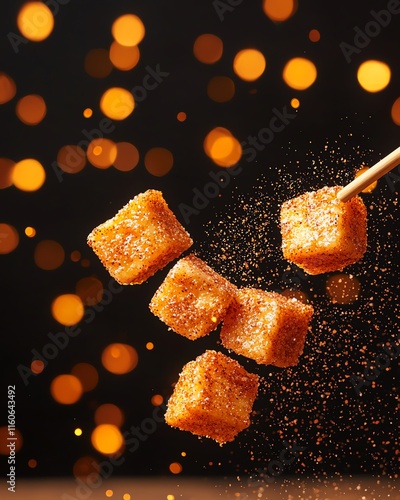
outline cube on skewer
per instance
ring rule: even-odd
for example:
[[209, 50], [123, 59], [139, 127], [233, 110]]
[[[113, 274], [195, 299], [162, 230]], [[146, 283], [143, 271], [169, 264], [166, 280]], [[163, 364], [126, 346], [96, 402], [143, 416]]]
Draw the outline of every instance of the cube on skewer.
[[160, 191], [148, 190], [146, 192], [138, 194], [117, 212], [115, 216], [96, 227], [88, 236], [87, 242], [99, 258], [112, 277], [121, 284], [141, 284], [173, 260], [178, 257], [194, 243], [190, 236], [169, 208]]
[[167, 424], [185, 431], [189, 431], [196, 435], [211, 438], [222, 444], [234, 440], [237, 434], [249, 426], [253, 404], [258, 392], [259, 379], [258, 375], [249, 373], [235, 360], [219, 352], [208, 350], [184, 366], [170, 398], [165, 416]]
[[175, 332], [192, 340], [205, 336], [217, 328], [234, 296], [236, 287], [209, 266], [203, 260], [191, 254], [179, 260], [169, 272], [150, 302], [150, 310]]
[[282, 204], [280, 218], [283, 257], [297, 265], [308, 273], [314, 275], [339, 270], [358, 261], [365, 253], [367, 246], [367, 213], [365, 205], [360, 197], [356, 196], [345, 202], [340, 201], [337, 197], [337, 193], [342, 189], [339, 185], [332, 187], [325, 187], [316, 191], [305, 193]]
[[221, 330], [221, 340], [223, 345], [236, 353], [252, 359], [261, 364], [283, 367], [293, 366], [297, 364], [303, 351], [306, 336], [313, 313], [313, 307], [294, 298], [287, 298], [277, 293], [251, 288], [237, 289], [236, 298], [231, 304], [225, 316]]

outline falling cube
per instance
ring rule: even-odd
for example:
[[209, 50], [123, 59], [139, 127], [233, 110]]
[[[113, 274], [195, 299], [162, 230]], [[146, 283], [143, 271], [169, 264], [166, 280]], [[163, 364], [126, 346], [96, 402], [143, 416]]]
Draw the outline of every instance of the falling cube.
[[115, 216], [93, 229], [87, 240], [88, 244], [93, 250], [113, 278], [121, 284], [138, 284], [142, 283], [173, 260], [178, 257], [193, 244], [192, 239], [169, 208], [160, 191], [148, 190], [146, 192], [138, 194], [117, 212]]
[[234, 440], [237, 434], [249, 426], [253, 404], [258, 392], [259, 379], [258, 375], [248, 373], [238, 362], [223, 354], [212, 350], [208, 350], [184, 366], [168, 403], [165, 419], [169, 425], [199, 436], [211, 438], [222, 444]]
[[339, 185], [334, 187], [325, 187], [319, 190], [305, 193], [282, 204], [280, 223], [281, 228], [283, 257], [297, 265], [310, 274], [314, 275], [339, 270], [358, 261], [365, 253], [367, 246], [367, 211], [362, 199], [358, 196], [352, 198], [346, 202], [342, 202], [337, 197], [337, 193], [342, 189]]
[[236, 287], [210, 267], [203, 260], [191, 254], [179, 260], [169, 272], [150, 302], [150, 310], [175, 332], [192, 340], [205, 336], [217, 328], [234, 296]]
[[303, 351], [306, 336], [313, 313], [313, 307], [294, 298], [287, 298], [277, 293], [251, 288], [237, 289], [236, 298], [231, 304], [225, 316], [221, 330], [221, 339], [223, 346], [236, 353], [252, 359], [261, 364], [283, 367], [293, 366], [297, 364]]

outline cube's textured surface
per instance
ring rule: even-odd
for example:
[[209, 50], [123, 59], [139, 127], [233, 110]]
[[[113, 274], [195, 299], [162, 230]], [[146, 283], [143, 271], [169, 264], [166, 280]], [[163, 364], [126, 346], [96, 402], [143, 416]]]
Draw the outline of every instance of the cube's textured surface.
[[251, 288], [242, 288], [237, 291], [236, 298], [231, 304], [225, 316], [221, 330], [221, 341], [224, 346], [238, 354], [243, 355], [254, 360], [260, 364], [270, 364], [280, 367], [296, 366], [303, 351], [306, 336], [313, 313], [313, 307], [293, 298], [287, 298], [277, 293]]
[[234, 296], [236, 287], [210, 267], [203, 260], [191, 254], [179, 260], [169, 272], [150, 302], [150, 310], [174, 331], [192, 340], [205, 336], [218, 326]]
[[219, 352], [209, 350], [184, 366], [169, 401], [165, 419], [169, 425], [192, 433], [196, 435], [211, 438], [222, 444], [226, 442], [233, 441], [237, 434], [249, 426], [252, 407], [258, 391], [259, 378], [257, 375], [248, 373], [237, 361]]
[[121, 284], [140, 284], [181, 254], [191, 246], [193, 242], [189, 235], [169, 208], [160, 191], [148, 190], [146, 192], [138, 194], [117, 212], [115, 216], [93, 229], [86, 240], [113, 278]]
[[317, 191], [305, 193], [282, 204], [280, 224], [281, 228], [283, 256], [309, 273], [314, 275], [343, 269], [346, 266], [357, 262], [365, 253], [367, 246], [367, 213], [366, 208], [361, 198], [357, 196], [344, 203], [336, 197], [341, 188], [341, 186], [334, 187], [325, 187]]

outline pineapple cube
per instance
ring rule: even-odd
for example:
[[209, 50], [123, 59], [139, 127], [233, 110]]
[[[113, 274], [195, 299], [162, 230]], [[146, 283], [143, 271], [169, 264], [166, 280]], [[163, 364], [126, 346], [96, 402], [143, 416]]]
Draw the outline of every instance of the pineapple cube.
[[165, 419], [168, 425], [190, 432], [196, 435], [211, 438], [222, 444], [226, 442], [233, 441], [237, 434], [249, 426], [252, 407], [258, 391], [259, 379], [258, 375], [248, 373], [238, 362], [223, 354], [212, 350], [208, 350], [184, 366], [168, 403]]
[[334, 187], [325, 187], [317, 191], [305, 193], [282, 204], [280, 223], [281, 227], [283, 256], [300, 267], [308, 273], [314, 275], [343, 269], [346, 266], [357, 262], [365, 253], [367, 246], [367, 214], [365, 205], [359, 195], [346, 202], [339, 201], [337, 194], [341, 189], [340, 185]]
[[203, 260], [191, 254], [179, 260], [169, 272], [150, 302], [150, 310], [175, 332], [192, 340], [205, 336], [215, 329], [222, 320], [225, 313], [234, 296], [236, 287], [211, 268]]
[[180, 255], [194, 243], [189, 235], [169, 208], [160, 191], [148, 190], [146, 192], [138, 194], [117, 212], [115, 216], [96, 227], [89, 235], [87, 240], [88, 244], [97, 255], [112, 277], [120, 284], [138, 284], [142, 283]]
[[296, 365], [304, 347], [305, 339], [313, 312], [313, 307], [303, 303], [294, 298], [287, 298], [277, 293], [251, 288], [242, 288], [237, 291], [236, 298], [228, 309], [221, 330], [221, 340], [224, 347], [254, 360], [260, 364], [270, 364], [280, 367], [286, 367]]

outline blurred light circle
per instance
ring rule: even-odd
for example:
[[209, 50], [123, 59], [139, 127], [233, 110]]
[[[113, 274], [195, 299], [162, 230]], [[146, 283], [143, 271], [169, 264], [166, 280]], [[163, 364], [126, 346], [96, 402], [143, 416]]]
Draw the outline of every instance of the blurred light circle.
[[135, 168], [139, 162], [139, 152], [137, 148], [132, 144], [128, 142], [116, 142], [117, 151], [117, 155], [113, 165], [117, 170], [124, 171], [129, 171]]
[[381, 91], [388, 86], [391, 78], [391, 71], [389, 66], [384, 62], [376, 60], [369, 60], [362, 63], [359, 67], [357, 73], [357, 80], [362, 88], [367, 91], [373, 93]]
[[147, 151], [144, 158], [144, 162], [146, 170], [150, 173], [155, 176], [163, 176], [167, 174], [171, 169], [173, 165], [174, 161], [173, 155], [168, 149], [160, 147], [154, 147]]
[[243, 49], [237, 53], [234, 59], [233, 66], [234, 71], [237, 76], [246, 81], [252, 81], [256, 80], [264, 73], [266, 66], [266, 61], [264, 56], [259, 50], [253, 49]]
[[286, 21], [288, 19], [296, 12], [297, 8], [297, 0], [263, 0], [263, 9], [265, 14], [272, 20], [278, 22]]
[[34, 253], [34, 261], [37, 266], [41, 269], [46, 270], [53, 270], [59, 268], [63, 264], [65, 257], [65, 252], [61, 244], [53, 240], [43, 240], [38, 243], [35, 248]]
[[4, 73], [0, 71], [0, 104], [4, 104], [10, 101], [15, 96], [16, 92], [16, 86], [14, 81], [11, 77]]
[[394, 101], [394, 102], [391, 109], [391, 116], [393, 121], [396, 125], [400, 126], [400, 97]]
[[102, 282], [98, 278], [94, 277], [84, 277], [79, 280], [76, 285], [75, 290], [76, 294], [80, 297], [82, 301], [85, 305], [90, 306], [94, 305], [98, 303], [102, 300], [103, 296], [104, 288]]
[[125, 89], [120, 87], [113, 87], [104, 92], [100, 100], [100, 109], [107, 117], [113, 120], [122, 120], [128, 117], [133, 111], [135, 106], [135, 102], [132, 93]]
[[114, 343], [109, 345], [103, 350], [101, 359], [104, 367], [113, 374], [125, 374], [133, 370], [137, 366], [138, 360], [138, 355], [136, 350], [130, 345], [119, 343]]
[[124, 443], [123, 437], [120, 431], [117, 426], [110, 424], [101, 424], [96, 426], [92, 433], [91, 437], [91, 441], [94, 448], [101, 453], [106, 454], [112, 454], [118, 452]]
[[52, 396], [54, 400], [61, 404], [73, 404], [77, 402], [81, 397], [83, 392], [82, 386], [78, 378], [73, 375], [67, 374], [63, 374], [54, 378], [51, 383], [50, 390]]
[[54, 17], [49, 7], [44, 3], [35, 1], [25, 3], [20, 10], [17, 17], [17, 25], [22, 35], [29, 40], [36, 42], [42, 41], [50, 35], [54, 27]]
[[83, 318], [84, 312], [84, 307], [82, 302], [79, 296], [74, 294], [64, 294], [59, 296], [52, 302], [51, 309], [53, 317], [61, 324], [67, 326], [71, 326], [77, 324]]
[[[10, 437], [8, 427], [6, 426], [0, 426], [0, 455], [5, 455], [10, 456], [10, 449], [7, 445], [10, 441], [6, 438]], [[18, 452], [22, 448], [23, 442], [23, 437], [19, 429], [15, 427], [15, 433], [13, 437], [16, 441], [13, 441], [15, 445], [15, 451]]]
[[12, 184], [12, 174], [15, 163], [14, 161], [8, 158], [0, 158], [0, 189], [4, 189], [11, 186]]
[[359, 280], [356, 277], [342, 273], [336, 274], [328, 278], [326, 282], [326, 290], [327, 294], [330, 298], [333, 303], [344, 304], [350, 304], [358, 299], [361, 287]]
[[211, 78], [208, 84], [207, 89], [207, 94], [209, 98], [216, 102], [226, 102], [230, 100], [234, 97], [235, 91], [235, 86], [233, 80], [228, 77], [222, 76], [216, 76]]
[[46, 178], [46, 174], [44, 169], [40, 162], [34, 159], [31, 158], [25, 159], [15, 164], [12, 174], [12, 181], [15, 187], [23, 191], [27, 191], [29, 192], [38, 190], [44, 183]]
[[0, 223], [0, 254], [7, 254], [11, 252], [16, 249], [19, 243], [19, 235], [15, 227], [9, 224], [4, 223]]
[[292, 88], [298, 90], [304, 90], [310, 87], [315, 81], [317, 77], [317, 71], [316, 67], [313, 62], [308, 59], [301, 57], [297, 57], [288, 61], [285, 66], [283, 72], [283, 78], [286, 84]]
[[113, 66], [111, 62], [109, 57], [109, 53], [106, 49], [100, 48], [91, 49], [86, 55], [84, 62], [84, 68], [87, 74], [88, 74], [94, 78], [98, 78], [98, 79], [107, 77], [111, 73]]
[[116, 68], [122, 71], [127, 71], [133, 69], [138, 63], [140, 59], [140, 49], [136, 46], [129, 47], [119, 44], [116, 40], [111, 44], [110, 49], [109, 56], [112, 63]]
[[212, 34], [202, 34], [196, 38], [193, 48], [193, 52], [196, 59], [203, 63], [208, 64], [213, 64], [217, 62], [222, 56], [223, 52], [223, 43], [221, 39], [217, 36]]
[[108, 139], [102, 138], [98, 138], [91, 141], [87, 149], [87, 157], [91, 164], [97, 168], [101, 169], [105, 169], [111, 167], [115, 160], [117, 156], [117, 148], [116, 144], [112, 141]]
[[124, 415], [121, 409], [117, 405], [113, 404], [106, 403], [99, 406], [96, 410], [94, 416], [95, 423], [98, 425], [103, 424], [111, 424], [116, 426], [121, 427], [124, 421]]
[[94, 475], [95, 477], [99, 476], [98, 472], [100, 469], [98, 463], [96, 459], [90, 456], [83, 456], [76, 461], [73, 466], [73, 473], [74, 477], [79, 479], [83, 481], [87, 480], [89, 476], [93, 477]]
[[126, 14], [119, 17], [113, 22], [111, 30], [114, 38], [120, 45], [131, 47], [137, 45], [141, 42], [144, 37], [145, 33], [145, 27], [141, 19], [137, 16], [133, 14]]
[[36, 125], [40, 123], [44, 118], [47, 112], [46, 104], [44, 100], [40, 95], [32, 94], [33, 95], [28, 95], [22, 98], [17, 102], [16, 109], [16, 113], [18, 117], [24, 124], [29, 125]]
[[57, 162], [60, 169], [67, 173], [71, 174], [75, 174], [81, 171], [85, 167], [86, 163], [86, 154], [84, 150], [80, 147], [76, 145], [66, 145], [61, 147], [57, 155]]
[[78, 378], [82, 386], [82, 391], [87, 392], [93, 390], [97, 386], [99, 378], [98, 373], [95, 367], [88, 363], [82, 362], [74, 365], [71, 370], [71, 374]]

